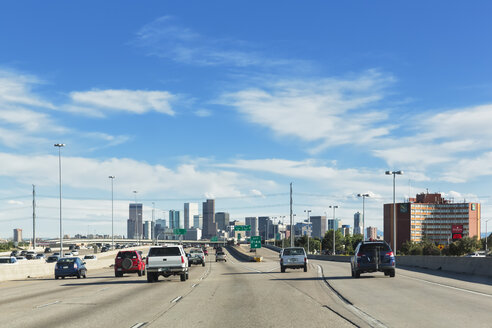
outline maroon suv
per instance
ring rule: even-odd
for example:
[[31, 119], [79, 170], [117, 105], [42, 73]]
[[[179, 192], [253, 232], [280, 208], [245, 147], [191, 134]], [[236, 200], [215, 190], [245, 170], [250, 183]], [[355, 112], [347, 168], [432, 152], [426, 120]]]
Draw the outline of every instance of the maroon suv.
[[140, 276], [145, 275], [145, 263], [140, 251], [129, 250], [127, 251], [122, 251], [118, 252], [115, 262], [114, 268], [115, 272], [115, 277], [119, 277], [123, 276], [123, 273], [136, 273]]

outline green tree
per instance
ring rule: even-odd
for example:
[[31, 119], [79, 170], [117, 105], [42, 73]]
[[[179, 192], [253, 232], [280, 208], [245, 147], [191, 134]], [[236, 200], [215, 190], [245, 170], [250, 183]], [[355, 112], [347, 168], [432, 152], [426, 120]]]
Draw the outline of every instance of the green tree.
[[[322, 246], [323, 250], [325, 250], [331, 253], [333, 249], [333, 229], [326, 232], [324, 237], [322, 241]], [[342, 254], [346, 251], [345, 250], [344, 238], [341, 232], [337, 230], [336, 232], [335, 230], [335, 250], [337, 254]]]

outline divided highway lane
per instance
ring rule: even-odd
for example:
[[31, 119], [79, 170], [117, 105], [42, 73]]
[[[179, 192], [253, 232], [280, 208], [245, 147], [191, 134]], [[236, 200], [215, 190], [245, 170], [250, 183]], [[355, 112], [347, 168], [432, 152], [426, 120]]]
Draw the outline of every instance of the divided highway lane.
[[161, 277], [158, 283], [148, 284], [145, 276], [139, 277], [135, 274], [128, 274], [121, 278], [115, 278], [113, 269], [92, 270], [88, 274], [88, 279], [67, 278], [63, 280], [56, 280], [52, 277], [41, 279], [5, 282], [0, 284], [0, 310], [1, 316], [0, 327], [112, 327], [131, 327], [137, 323], [148, 320], [166, 310], [174, 305], [173, 300], [191, 291], [193, 285], [199, 283], [201, 278], [205, 277], [210, 267], [210, 262], [205, 266], [192, 266], [190, 272], [190, 279], [185, 282], [180, 282], [178, 276], [165, 279]]

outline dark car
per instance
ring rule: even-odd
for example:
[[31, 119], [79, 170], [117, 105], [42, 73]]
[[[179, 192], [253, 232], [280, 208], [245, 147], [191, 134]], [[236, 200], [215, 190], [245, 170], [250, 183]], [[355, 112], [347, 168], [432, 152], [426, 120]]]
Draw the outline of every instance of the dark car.
[[58, 255], [51, 255], [53, 256], [49, 256], [46, 260], [47, 263], [52, 263], [57, 262], [60, 258], [60, 256]]
[[115, 263], [114, 267], [115, 273], [115, 277], [122, 277], [124, 273], [136, 273], [140, 276], [145, 275], [145, 263], [140, 251], [131, 250], [127, 251], [119, 251], [115, 259]]
[[58, 279], [60, 277], [63, 279], [70, 276], [75, 276], [80, 279], [81, 277], [86, 278], [87, 270], [85, 266], [85, 262], [83, 262], [80, 258], [76, 257], [68, 257], [64, 258], [60, 258], [57, 262], [55, 266], [55, 279]]
[[52, 251], [50, 247], [46, 247], [44, 251], [44, 253], [51, 253]]
[[44, 254], [40, 253], [38, 254], [36, 254], [36, 259], [45, 259], [46, 258]]
[[351, 259], [351, 269], [352, 277], [359, 278], [361, 273], [378, 272], [384, 272], [385, 276], [395, 277], [395, 256], [388, 243], [384, 241], [364, 241], [359, 243], [355, 251], [355, 255]]
[[11, 257], [15, 257], [20, 256], [20, 252], [17, 250], [13, 250], [10, 255]]

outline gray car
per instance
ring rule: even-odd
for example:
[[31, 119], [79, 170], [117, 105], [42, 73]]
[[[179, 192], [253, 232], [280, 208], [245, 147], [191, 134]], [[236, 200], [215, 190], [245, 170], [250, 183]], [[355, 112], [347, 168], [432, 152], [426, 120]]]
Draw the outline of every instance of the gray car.
[[351, 259], [351, 269], [352, 277], [359, 278], [361, 273], [380, 272], [384, 272], [385, 276], [395, 277], [395, 269], [396, 263], [394, 254], [389, 245], [389, 244], [384, 241], [364, 241], [359, 243], [355, 251], [355, 255]]

